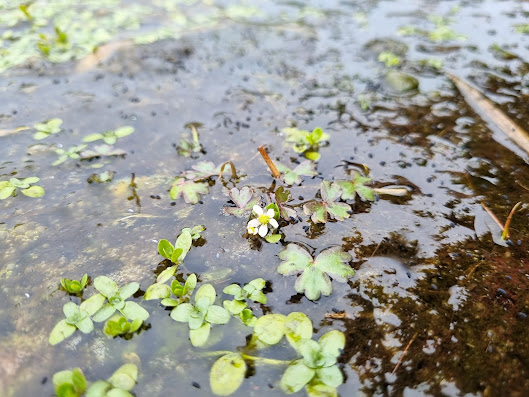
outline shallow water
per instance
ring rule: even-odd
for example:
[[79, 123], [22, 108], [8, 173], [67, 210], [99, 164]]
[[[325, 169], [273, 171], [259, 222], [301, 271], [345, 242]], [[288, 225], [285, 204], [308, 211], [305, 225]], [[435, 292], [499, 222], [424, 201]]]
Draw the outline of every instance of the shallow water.
[[[255, 306], [255, 314], [307, 312], [318, 335], [337, 328], [348, 336], [340, 363], [347, 382], [338, 388], [340, 395], [522, 395], [529, 387], [529, 346], [527, 342], [529, 262], [526, 238], [529, 212], [523, 206], [512, 219], [510, 247], [495, 245], [490, 235], [475, 236], [474, 217], [485, 217], [482, 201], [504, 222], [516, 201], [529, 202], [528, 155], [480, 119], [441, 69], [421, 65], [420, 59], [442, 59], [443, 68], [474, 84], [522, 127], [529, 130], [527, 103], [528, 37], [513, 30], [515, 25], [525, 23], [529, 5], [518, 1], [372, 1], [252, 2], [256, 9], [220, 2], [165, 2], [140, 18], [143, 23], [135, 32], [118, 29], [112, 41], [139, 37], [161, 27], [174, 28], [174, 15], [163, 11], [176, 3], [192, 23], [148, 44], [123, 45], [98, 65], [76, 61], [54, 64], [35, 58], [3, 72], [0, 79], [0, 178], [39, 176], [46, 193], [43, 198], [13, 197], [0, 201], [0, 249], [3, 254], [0, 272], [0, 388], [6, 396], [52, 396], [51, 378], [56, 371], [80, 366], [89, 380], [103, 379], [121, 365], [124, 355], [133, 352], [141, 358], [141, 375], [134, 391], [136, 396], [177, 394], [211, 395], [208, 378], [214, 358], [199, 357], [197, 351], [232, 350], [244, 345], [252, 330], [233, 318], [228, 325], [216, 327], [207, 349], [191, 348], [187, 325], [174, 322], [156, 300], [141, 303], [150, 312], [149, 327], [129, 340], [108, 338], [98, 330], [88, 335], [78, 333], [55, 347], [48, 345], [49, 332], [62, 317], [63, 303], [79, 300], [58, 289], [60, 278], [107, 275], [121, 284], [137, 280], [145, 291], [161, 269], [156, 242], [165, 237], [172, 242], [181, 229], [203, 223], [205, 244], [190, 251], [179, 273], [193, 273], [215, 285], [218, 293], [229, 283], [244, 283], [261, 276], [270, 283], [267, 307]], [[410, 194], [402, 198], [381, 197], [373, 203], [355, 202], [353, 215], [344, 221], [315, 225], [299, 210], [304, 222], [282, 226], [285, 237], [280, 244], [263, 243], [259, 250], [243, 237], [247, 220], [223, 215], [221, 208], [229, 202], [224, 188], [251, 186], [264, 193], [274, 181], [256, 149], [264, 144], [273, 159], [288, 164], [302, 159], [285, 143], [280, 129], [294, 125], [307, 130], [320, 126], [332, 136], [317, 165], [318, 176], [290, 189], [297, 206], [315, 197], [322, 179], [340, 179], [365, 163], [377, 187], [396, 185], [409, 187]], [[315, 253], [339, 244], [352, 254], [356, 275], [346, 284], [333, 283], [333, 294], [313, 302], [294, 292], [294, 277], [284, 277], [276, 272], [282, 245], [295, 242]], [[168, 197], [173, 178], [201, 159], [218, 164], [231, 159], [242, 176], [239, 181], [218, 180], [195, 206]], [[137, 130], [114, 145], [126, 151], [126, 157], [89, 161], [69, 160], [55, 167], [53, 145], [76, 146], [86, 134], [132, 125]], [[279, 386], [282, 368], [255, 366], [234, 396], [284, 395]], [[399, 51], [403, 62], [395, 68], [418, 78], [419, 90], [398, 94], [383, 81], [388, 68], [376, 59], [383, 50]], [[451, 16], [449, 28], [467, 38], [438, 41], [428, 37], [398, 35], [399, 28], [410, 26], [431, 31], [436, 28], [427, 15]], [[205, 151], [194, 159], [178, 156], [175, 146], [188, 131], [184, 124], [200, 121], [199, 135]], [[34, 141], [31, 130], [13, 131], [57, 116], [64, 120], [63, 131], [42, 141]], [[112, 183], [87, 183], [89, 175], [104, 170], [117, 172]], [[263, 355], [291, 359], [279, 348]], [[514, 55], [506, 58], [492, 48], [495, 44]], [[95, 290], [91, 284], [83, 296], [89, 297]], [[134, 173], [137, 190], [128, 186]]]

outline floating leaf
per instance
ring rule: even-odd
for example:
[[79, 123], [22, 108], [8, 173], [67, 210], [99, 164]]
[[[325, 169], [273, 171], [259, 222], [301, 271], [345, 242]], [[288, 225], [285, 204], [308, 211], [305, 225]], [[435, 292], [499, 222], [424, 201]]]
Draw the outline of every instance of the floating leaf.
[[276, 243], [280, 241], [282, 236], [279, 234], [273, 234], [265, 237], [265, 240], [270, 243]]
[[306, 366], [303, 362], [303, 360], [299, 359], [290, 364], [284, 373], [281, 380], [281, 388], [285, 393], [289, 394], [294, 393], [302, 389], [305, 385], [311, 381], [314, 376], [316, 372], [315, 370]]
[[222, 165], [216, 166], [213, 162], [205, 161], [201, 161], [191, 167], [191, 170], [184, 171], [183, 175], [188, 179], [195, 181], [206, 179], [212, 176], [217, 176], [220, 174]]
[[21, 190], [20, 192], [26, 196], [30, 197], [37, 198], [44, 196], [45, 192], [45, 190], [40, 186], [31, 186], [31, 187]]
[[352, 209], [348, 204], [336, 202], [342, 194], [342, 190], [337, 182], [333, 183], [325, 180], [321, 183], [320, 189], [322, 201], [317, 200], [307, 203], [303, 207], [304, 211], [307, 215], [311, 215], [312, 221], [316, 223], [325, 223], [330, 215], [334, 219], [342, 221], [350, 216], [348, 212]]
[[352, 181], [346, 180], [339, 180], [334, 183], [339, 185], [342, 190], [341, 199], [344, 200], [354, 200], [357, 194], [363, 201], [374, 201], [375, 195], [373, 189], [364, 184], [369, 183], [373, 180], [371, 178], [363, 176], [359, 173], [355, 171], [352, 177]]
[[292, 170], [283, 164], [278, 162], [275, 163], [279, 171], [283, 174], [282, 178], [286, 185], [299, 185], [302, 181], [301, 176], [307, 176], [311, 177], [319, 175], [315, 169], [315, 166], [313, 162], [307, 160], [302, 162], [298, 165]]
[[220, 357], [214, 364], [210, 373], [210, 385], [213, 393], [220, 396], [227, 396], [235, 392], [239, 388], [243, 381], [246, 373], [247, 367], [246, 363], [239, 353], [232, 353]]
[[87, 146], [86, 144], [81, 144], [83, 145], [74, 146], [68, 149], [57, 148], [54, 152], [58, 155], [58, 159], [54, 162], [51, 164], [54, 166], [58, 165], [64, 162], [69, 159], [78, 159], [81, 157], [79, 153], [83, 151]]
[[236, 207], [232, 207], [224, 206], [223, 209], [225, 213], [239, 217], [242, 217], [248, 214], [252, 209], [254, 205], [259, 205], [261, 201], [260, 197], [256, 195], [254, 190], [246, 186], [241, 189], [233, 188], [230, 190], [228, 194], [231, 200], [235, 203]]
[[29, 177], [22, 180], [15, 178], [10, 178], [9, 181], [0, 181], [0, 200], [2, 200], [15, 195], [16, 190], [20, 188], [20, 192], [29, 197], [42, 197], [45, 193], [44, 189], [39, 186], [29, 186], [40, 181], [39, 177]]
[[38, 123], [33, 126], [37, 132], [32, 136], [36, 140], [41, 140], [51, 135], [51, 134], [55, 134], [61, 131], [61, 126], [63, 122], [60, 118], [54, 118], [42, 123]]
[[124, 137], [133, 133], [134, 132], [134, 128], [130, 126], [124, 126], [126, 127], [121, 127], [115, 130], [107, 131], [103, 133], [97, 133], [91, 134], [87, 136], [83, 139], [83, 142], [93, 142], [102, 139], [106, 144], [111, 145], [115, 144], [119, 138]]
[[268, 314], [260, 317], [257, 321], [254, 328], [254, 335], [261, 341], [269, 345], [273, 345], [278, 343], [282, 338], [285, 332], [285, 326], [286, 316], [279, 314]]
[[332, 387], [320, 382], [316, 382], [312, 381], [306, 387], [307, 397], [338, 397], [338, 393], [335, 387]]
[[295, 285], [296, 292], [305, 293], [306, 297], [311, 300], [318, 300], [321, 294], [328, 296], [332, 291], [330, 276], [335, 280], [339, 282], [344, 282], [349, 278], [353, 276], [355, 272], [349, 265], [345, 264], [352, 259], [351, 255], [343, 251], [341, 247], [333, 247], [323, 251], [313, 260], [311, 256], [306, 250], [295, 244], [289, 244], [284, 250], [279, 253], [279, 258], [284, 261], [278, 266], [277, 271], [286, 276], [302, 273], [297, 279]]
[[313, 327], [312, 322], [308, 316], [303, 313], [299, 312], [292, 312], [287, 316], [285, 324], [285, 335], [291, 346], [298, 350], [298, 344], [303, 340], [307, 340], [312, 338], [313, 331]]
[[296, 210], [290, 206], [284, 204], [289, 201], [291, 197], [291, 194], [289, 190], [286, 190], [281, 186], [277, 188], [275, 194], [276, 202], [279, 208], [280, 215], [283, 219], [288, 220], [291, 218], [296, 218], [297, 214]]
[[144, 300], [162, 299], [169, 298], [171, 295], [171, 290], [169, 286], [165, 284], [155, 283], [148, 287], [143, 297]]
[[208, 184], [201, 182], [194, 182], [186, 179], [182, 177], [177, 177], [170, 190], [170, 196], [172, 200], [177, 200], [182, 194], [186, 203], [195, 204], [199, 202], [201, 194], [207, 194], [209, 191]]
[[137, 381], [138, 373], [138, 369], [136, 365], [131, 363], [129, 363], [122, 366], [112, 374], [112, 376], [107, 380], [115, 387], [127, 391], [132, 390], [135, 385]]
[[117, 149], [112, 146], [108, 145], [96, 145], [93, 150], [89, 149], [84, 151], [80, 153], [81, 159], [84, 160], [100, 157], [123, 156], [127, 153], [121, 149]]

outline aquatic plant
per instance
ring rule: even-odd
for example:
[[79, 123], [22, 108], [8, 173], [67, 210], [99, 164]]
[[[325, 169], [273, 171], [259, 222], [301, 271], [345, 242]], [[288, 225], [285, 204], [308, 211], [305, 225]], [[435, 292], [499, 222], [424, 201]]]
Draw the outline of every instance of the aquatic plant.
[[136, 320], [136, 319], [144, 321], [149, 317], [149, 313], [138, 304], [132, 301], [128, 301], [126, 300], [139, 290], [139, 283], [135, 282], [129, 283], [118, 289], [117, 283], [105, 276], [99, 276], [94, 279], [94, 287], [99, 291], [99, 295], [103, 296], [107, 301], [93, 316], [93, 320], [96, 322], [104, 321], [114, 314], [116, 310], [128, 319], [132, 320]]
[[60, 282], [62, 287], [69, 293], [72, 294], [77, 294], [81, 293], [84, 289], [88, 281], [88, 275], [84, 274], [81, 279], [82, 280], [71, 280], [66, 278], [62, 278]]
[[143, 323], [143, 321], [139, 319], [135, 319], [130, 322], [123, 316], [119, 314], [115, 314], [107, 320], [104, 326], [104, 333], [110, 337], [123, 336], [127, 339], [127, 336], [132, 334], [140, 328]]
[[307, 159], [314, 161], [318, 161], [321, 156], [318, 151], [321, 144], [329, 140], [330, 135], [322, 131], [322, 128], [317, 127], [311, 132], [305, 130], [301, 130], [297, 128], [285, 128], [281, 130], [287, 135], [286, 142], [293, 144], [293, 148], [295, 152], [304, 154]]
[[364, 201], [375, 201], [375, 192], [370, 186], [364, 186], [368, 183], [372, 182], [372, 178], [361, 175], [358, 171], [353, 171], [352, 176], [352, 180], [338, 180], [335, 182], [342, 189], [341, 200], [354, 200], [358, 196]]
[[191, 204], [197, 204], [200, 200], [200, 195], [207, 194], [209, 190], [208, 184], [203, 182], [195, 182], [191, 180], [187, 180], [183, 177], [177, 177], [174, 181], [170, 190], [170, 195], [171, 199], [176, 200], [182, 195], [186, 203]]
[[41, 197], [45, 194], [45, 190], [41, 186], [33, 185], [41, 180], [37, 177], [29, 177], [21, 180], [17, 178], [11, 178], [7, 181], [0, 181], [0, 200], [6, 199], [11, 196], [16, 196], [16, 191], [18, 190], [26, 196], [36, 198]]
[[276, 167], [282, 174], [281, 178], [286, 185], [299, 185], [302, 181], [301, 176], [306, 176], [313, 177], [318, 175], [314, 163], [309, 160], [306, 160], [297, 165], [293, 170], [289, 168], [283, 164], [279, 162], [275, 162]]
[[255, 205], [259, 205], [261, 201], [260, 197], [256, 195], [255, 191], [249, 187], [246, 186], [240, 189], [235, 187], [228, 191], [228, 195], [235, 205], [235, 207], [229, 206], [224, 206], [223, 209], [224, 213], [235, 216], [239, 217], [243, 217], [249, 213]]
[[254, 235], [258, 234], [262, 237], [265, 237], [267, 235], [269, 227], [276, 229], [279, 227], [277, 220], [275, 219], [276, 215], [276, 211], [272, 208], [266, 207], [266, 214], [263, 210], [259, 205], [253, 205], [253, 213], [258, 216], [248, 222], [247, 229], [248, 233]]
[[[334, 219], [342, 221], [350, 216], [348, 212], [352, 210], [349, 204], [337, 202], [343, 194], [343, 191], [339, 183], [325, 180], [321, 182], [320, 188], [321, 200], [313, 200], [303, 205], [303, 209], [306, 214], [311, 216], [311, 220], [315, 223], [326, 223], [329, 216]], [[350, 191], [348, 192], [349, 196], [355, 192], [350, 189], [354, 189], [354, 185], [349, 187]]]
[[54, 162], [51, 164], [54, 166], [58, 165], [64, 162], [69, 159], [80, 159], [81, 157], [80, 153], [88, 146], [85, 144], [80, 144], [82, 145], [73, 146], [68, 149], [56, 148], [54, 152], [58, 155], [58, 159]]
[[377, 60], [384, 63], [386, 67], [390, 67], [399, 65], [401, 62], [401, 58], [397, 55], [389, 51], [383, 51], [378, 55]]
[[257, 320], [250, 309], [248, 309], [248, 300], [264, 304], [267, 304], [267, 298], [262, 291], [266, 284], [265, 280], [261, 278], [257, 278], [242, 287], [237, 284], [232, 284], [224, 288], [223, 292], [229, 295], [233, 295], [235, 297], [230, 301], [226, 300], [222, 302], [224, 307], [232, 316], [238, 316], [245, 325], [250, 326], [254, 326]]
[[138, 374], [138, 368], [135, 364], [127, 363], [118, 368], [107, 380], [99, 380], [93, 383], [87, 388], [88, 384], [83, 372], [79, 367], [72, 370], [65, 370], [57, 372], [53, 376], [53, 383], [57, 397], [79, 397], [86, 392], [86, 397], [134, 397], [130, 392], [134, 387], [137, 382]]
[[100, 310], [105, 301], [105, 297], [99, 294], [97, 294], [92, 296], [78, 306], [73, 302], [66, 303], [63, 307], [63, 312], [66, 318], [58, 322], [52, 330], [49, 337], [49, 343], [52, 345], [56, 345], [72, 335], [77, 329], [86, 334], [93, 332], [94, 326], [90, 317]]
[[[190, 229], [183, 229], [181, 233], [176, 240], [174, 246], [169, 241], [165, 239], [161, 239], [158, 244], [158, 250], [159, 254], [177, 264], [182, 262], [190, 249], [192, 245], [193, 237]], [[176, 272], [176, 267], [174, 269]]]
[[224, 324], [228, 323], [230, 319], [230, 315], [227, 310], [220, 306], [214, 304], [216, 297], [216, 292], [214, 288], [211, 284], [203, 284], [196, 292], [194, 298], [195, 304], [187, 303], [180, 304], [171, 312], [171, 316], [175, 321], [188, 323], [190, 331], [189, 335], [192, 345], [198, 347], [202, 346], [206, 343], [210, 333], [211, 328], [211, 324]]
[[103, 140], [106, 145], [112, 145], [116, 143], [118, 139], [129, 135], [134, 132], [134, 128], [130, 126], [126, 126], [115, 129], [107, 131], [102, 133], [96, 133], [88, 135], [84, 138], [83, 137], [83, 142], [88, 143], [93, 142], [99, 140]]
[[277, 268], [278, 273], [288, 276], [288, 275], [301, 274], [297, 279], [295, 285], [295, 290], [299, 293], [304, 293], [307, 298], [311, 300], [318, 300], [321, 294], [327, 296], [331, 294], [332, 288], [330, 277], [339, 282], [344, 282], [355, 274], [354, 270], [346, 263], [352, 260], [351, 255], [343, 251], [342, 247], [335, 247], [329, 248], [321, 252], [315, 259], [303, 248], [296, 244], [291, 243], [283, 250], [279, 254], [279, 258], [283, 260]]
[[34, 128], [37, 132], [32, 136], [36, 140], [40, 140], [44, 139], [53, 134], [58, 134], [61, 130], [61, 126], [63, 122], [61, 118], [54, 118], [47, 121], [40, 123], [34, 124]]

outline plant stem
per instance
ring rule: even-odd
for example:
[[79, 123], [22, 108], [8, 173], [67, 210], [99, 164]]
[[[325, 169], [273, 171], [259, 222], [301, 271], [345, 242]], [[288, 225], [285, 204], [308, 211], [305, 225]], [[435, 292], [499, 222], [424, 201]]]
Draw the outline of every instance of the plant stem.
[[259, 146], [258, 150], [261, 155], [271, 171], [274, 178], [278, 178], [282, 175], [280, 173], [266, 151], [263, 146]]
[[[293, 360], [280, 360], [267, 358], [248, 355], [249, 354], [239, 353], [245, 360], [251, 360], [257, 363], [272, 365], [289, 365]], [[212, 352], [206, 352], [201, 354], [201, 356], [206, 357], [223, 355], [235, 353], [232, 351], [214, 351]]]
[[222, 178], [223, 173], [225, 166], [229, 164], [231, 168], [232, 177], [233, 179], [237, 179], [238, 175], [237, 177], [236, 169], [232, 161], [230, 160], [221, 165], [221, 166], [219, 174], [219, 178]]
[[511, 210], [505, 223], [502, 234], [502, 240], [506, 240], [506, 239], [510, 238], [509, 231], [509, 227], [513, 216], [515, 212], [522, 203], [520, 202], [518, 202]]
[[190, 125], [190, 128], [192, 132], [193, 142], [194, 140], [195, 144], [200, 144], [199, 139], [198, 132], [195, 126], [194, 125]]

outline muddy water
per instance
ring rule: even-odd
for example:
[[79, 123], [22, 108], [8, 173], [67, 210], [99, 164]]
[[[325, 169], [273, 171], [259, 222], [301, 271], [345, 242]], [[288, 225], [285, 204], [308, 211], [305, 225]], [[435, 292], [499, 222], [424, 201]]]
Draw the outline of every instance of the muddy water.
[[[527, 251], [528, 213], [524, 207], [512, 218], [510, 246], [495, 245], [489, 233], [477, 237], [473, 221], [485, 218], [482, 201], [504, 222], [516, 201], [529, 202], [528, 155], [481, 119], [443, 73], [444, 68], [474, 84], [523, 128], [529, 129], [527, 104], [528, 37], [514, 31], [515, 25], [524, 23], [528, 5], [522, 2], [340, 1], [303, 3], [259, 2], [254, 10], [245, 5], [226, 13], [228, 2], [181, 4], [195, 24], [152, 44], [122, 46], [97, 66], [89, 62], [80, 70], [78, 62], [51, 64], [36, 58], [1, 74], [0, 178], [39, 176], [47, 195], [37, 200], [20, 195], [0, 202], [0, 315], [0, 388], [6, 396], [42, 396], [54, 394], [51, 378], [56, 371], [79, 366], [91, 380], [105, 378], [123, 362], [123, 356], [134, 351], [143, 362], [135, 395], [211, 395], [207, 375], [214, 359], [199, 357], [189, 344], [187, 326], [174, 322], [154, 300], [142, 304], [151, 314], [148, 327], [130, 340], [107, 338], [99, 332], [75, 335], [54, 348], [47, 343], [49, 332], [62, 316], [62, 304], [79, 300], [58, 289], [60, 277], [109, 275], [120, 284], [137, 280], [145, 291], [160, 270], [157, 240], [174, 238], [183, 227], [205, 224], [204, 245], [191, 249], [181, 270], [212, 281], [219, 292], [226, 284], [264, 277], [271, 285], [266, 308], [256, 307], [256, 313], [303, 311], [310, 316], [319, 335], [336, 328], [346, 333], [347, 346], [340, 362], [347, 381], [338, 390], [341, 395], [523, 395], [528, 388], [529, 348], [525, 331], [529, 320], [529, 256]], [[265, 144], [273, 159], [288, 164], [300, 158], [285, 142], [279, 130], [292, 124], [307, 130], [319, 126], [331, 134], [330, 145], [322, 148], [317, 177], [291, 189], [295, 206], [316, 197], [321, 179], [338, 179], [366, 164], [377, 186], [406, 186], [411, 194], [401, 198], [380, 197], [374, 204], [355, 202], [353, 215], [347, 221], [315, 225], [307, 220], [282, 227], [285, 243], [297, 242], [315, 253], [340, 244], [352, 254], [356, 276], [346, 284], [334, 284], [333, 294], [313, 303], [294, 291], [294, 277], [283, 277], [275, 271], [281, 244], [264, 244], [258, 251], [243, 236], [246, 220], [223, 215], [221, 209], [228, 201], [224, 188], [250, 186], [265, 192], [273, 182], [256, 148]], [[167, 195], [173, 178], [201, 159], [220, 163], [232, 159], [242, 177], [240, 181], [217, 181], [194, 207]], [[56, 167], [53, 145], [68, 147], [79, 144], [83, 136], [131, 124], [137, 131], [116, 144], [127, 156], [93, 161], [68, 161]], [[235, 395], [282, 395], [278, 384], [282, 369], [256, 366]], [[218, 327], [208, 350], [231, 350], [244, 345], [251, 330], [233, 319], [228, 326]], [[177, 156], [176, 147], [190, 122], [201, 122], [199, 133], [205, 152], [194, 159]], [[16, 128], [55, 117], [64, 119], [64, 131], [38, 143], [30, 130], [14, 132]], [[400, 93], [383, 78], [391, 68], [417, 78], [418, 89]], [[146, 34], [156, 28], [172, 26], [162, 7], [146, 19], [139, 31]], [[104, 169], [117, 172], [111, 184], [88, 184], [87, 177]], [[446, 40], [437, 40], [431, 14], [452, 19], [439, 33], [453, 32]], [[400, 55], [401, 63], [393, 68], [376, 60], [384, 50]], [[406, 26], [431, 33], [399, 36]], [[440, 70], [427, 63], [428, 58], [444, 62]], [[129, 187], [133, 172], [137, 189]]]

